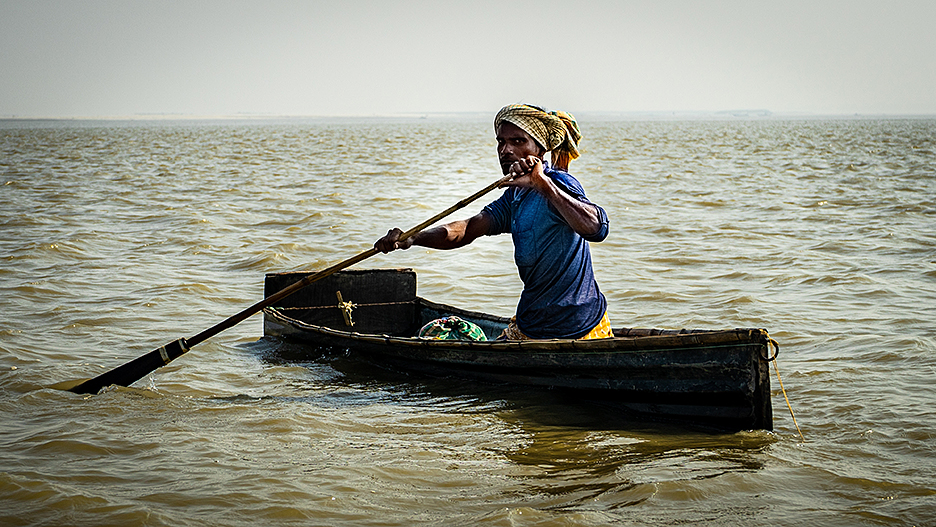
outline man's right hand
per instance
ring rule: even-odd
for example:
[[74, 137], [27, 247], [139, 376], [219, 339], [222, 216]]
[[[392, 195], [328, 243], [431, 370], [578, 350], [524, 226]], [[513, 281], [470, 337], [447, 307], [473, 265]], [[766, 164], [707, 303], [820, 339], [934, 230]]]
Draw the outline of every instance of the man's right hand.
[[401, 249], [405, 250], [409, 248], [413, 245], [414, 235], [402, 241], [399, 239], [403, 231], [398, 228], [392, 228], [386, 235], [375, 242], [374, 247], [379, 251], [383, 253], [388, 253], [394, 250]]

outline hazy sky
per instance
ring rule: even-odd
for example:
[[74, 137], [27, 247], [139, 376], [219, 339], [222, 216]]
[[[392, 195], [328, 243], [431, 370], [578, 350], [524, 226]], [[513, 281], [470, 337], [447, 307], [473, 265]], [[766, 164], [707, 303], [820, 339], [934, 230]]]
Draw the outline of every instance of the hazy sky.
[[159, 113], [205, 115], [264, 114], [287, 115], [364, 115], [433, 112], [492, 112], [507, 103], [528, 102], [571, 111], [711, 111], [747, 109], [828, 114], [936, 114], [936, 0], [680, 1], [499, 0], [379, 1], [336, 0], [316, 1], [0, 0], [0, 116], [123, 116]]

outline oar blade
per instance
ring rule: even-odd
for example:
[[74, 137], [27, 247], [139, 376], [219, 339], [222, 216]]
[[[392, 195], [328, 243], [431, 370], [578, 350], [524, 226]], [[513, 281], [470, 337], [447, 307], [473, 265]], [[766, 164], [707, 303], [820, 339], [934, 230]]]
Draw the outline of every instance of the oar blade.
[[175, 341], [139, 357], [120, 366], [68, 389], [68, 391], [83, 394], [96, 394], [103, 388], [111, 385], [128, 386], [185, 353], [190, 349], [183, 338]]

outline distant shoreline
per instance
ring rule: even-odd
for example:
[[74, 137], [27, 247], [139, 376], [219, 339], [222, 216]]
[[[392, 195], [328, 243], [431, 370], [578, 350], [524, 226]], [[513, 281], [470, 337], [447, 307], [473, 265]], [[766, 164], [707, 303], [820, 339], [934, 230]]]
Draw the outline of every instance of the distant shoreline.
[[[162, 114], [111, 115], [107, 116], [24, 116], [12, 115], [0, 116], [0, 122], [293, 122], [298, 123], [309, 122], [322, 123], [436, 121], [486, 121], [491, 119], [491, 112], [427, 112], [378, 115], [325, 115], [319, 116], [242, 114], [226, 115]], [[691, 120], [695, 121], [720, 120], [818, 120], [911, 119], [915, 120], [936, 119], [936, 114], [816, 114], [801, 112], [772, 112], [768, 110], [724, 110], [720, 111], [661, 111], [631, 112], [587, 111], [572, 112], [579, 121], [656, 121]]]

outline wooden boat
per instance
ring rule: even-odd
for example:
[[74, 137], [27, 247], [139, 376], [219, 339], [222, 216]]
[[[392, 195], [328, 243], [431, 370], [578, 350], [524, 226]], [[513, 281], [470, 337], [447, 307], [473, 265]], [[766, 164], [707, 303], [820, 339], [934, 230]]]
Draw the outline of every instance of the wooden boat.
[[[264, 310], [264, 334], [305, 343], [317, 349], [328, 348], [347, 349], [352, 356], [389, 368], [438, 376], [453, 376], [497, 383], [513, 383], [571, 389], [628, 412], [655, 419], [702, 423], [724, 429], [772, 429], [769, 371], [770, 351], [777, 346], [763, 329], [700, 330], [614, 329], [615, 338], [592, 340], [495, 341], [509, 319], [431, 302], [416, 295], [416, 273], [405, 270], [353, 270], [337, 273], [310, 285]], [[489, 341], [441, 340], [416, 337], [418, 329], [428, 322], [451, 314], [482, 327]], [[267, 297], [310, 273], [282, 273], [266, 275], [265, 290]]]

